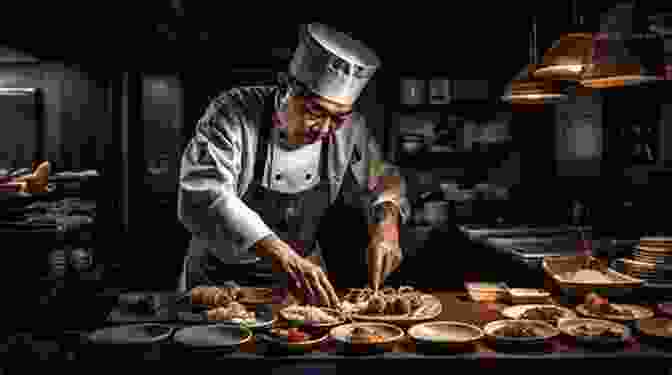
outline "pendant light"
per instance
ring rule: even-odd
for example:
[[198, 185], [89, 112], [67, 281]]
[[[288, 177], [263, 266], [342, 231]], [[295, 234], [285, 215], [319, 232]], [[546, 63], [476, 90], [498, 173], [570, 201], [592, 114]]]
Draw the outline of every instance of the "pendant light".
[[[561, 36], [542, 57], [542, 62], [533, 74], [535, 78], [571, 81], [580, 81], [582, 73], [590, 60], [595, 37], [595, 33], [575, 32]], [[572, 23], [575, 28], [581, 28], [583, 25], [583, 19], [577, 17], [577, 1], [572, 1]]]
[[625, 45], [624, 40], [611, 37], [610, 38], [596, 39], [596, 43], [593, 47], [591, 56], [581, 75], [581, 85], [596, 89], [636, 85], [659, 80], [657, 76], [648, 72], [641, 63], [639, 57], [630, 54]]
[[562, 92], [559, 85], [555, 82], [549, 80], [535, 79], [532, 74], [537, 68], [536, 18], [533, 18], [530, 46], [530, 57], [531, 63], [521, 70], [506, 87], [502, 100], [512, 104], [549, 104], [567, 100], [567, 95]]
[[[533, 73], [535, 78], [581, 82], [583, 86], [591, 88], [604, 88], [634, 85], [657, 80], [655, 76], [649, 74], [637, 57], [630, 54], [625, 46], [624, 40], [616, 35], [601, 33], [572, 33], [561, 36], [544, 55], [541, 64]], [[583, 27], [583, 19], [577, 17], [577, 11], [576, 0], [573, 0], [573, 17], [575, 26]]]

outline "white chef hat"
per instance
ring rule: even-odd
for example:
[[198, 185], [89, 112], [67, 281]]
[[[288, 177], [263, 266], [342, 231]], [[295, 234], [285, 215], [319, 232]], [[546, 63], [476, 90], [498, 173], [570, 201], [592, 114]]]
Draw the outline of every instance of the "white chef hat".
[[341, 104], [350, 105], [355, 102], [370, 79], [380, 65], [379, 57], [361, 42], [353, 39], [345, 34], [334, 30], [322, 24], [314, 23], [302, 27], [299, 45], [290, 64], [289, 73], [296, 79], [316, 94], [327, 99]]

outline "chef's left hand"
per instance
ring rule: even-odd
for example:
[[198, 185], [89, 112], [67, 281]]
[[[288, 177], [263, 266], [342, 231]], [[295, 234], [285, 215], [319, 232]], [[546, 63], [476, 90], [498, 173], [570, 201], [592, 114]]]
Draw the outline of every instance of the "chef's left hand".
[[383, 285], [388, 276], [400, 266], [402, 259], [402, 254], [398, 240], [390, 239], [386, 239], [381, 236], [376, 236], [371, 241], [368, 248], [369, 260], [369, 276], [372, 289], [377, 290]]

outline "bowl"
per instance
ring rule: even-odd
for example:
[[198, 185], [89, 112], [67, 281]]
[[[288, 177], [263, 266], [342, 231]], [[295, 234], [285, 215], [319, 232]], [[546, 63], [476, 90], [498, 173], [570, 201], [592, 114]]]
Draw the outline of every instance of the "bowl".
[[664, 318], [652, 318], [640, 320], [636, 323], [636, 327], [638, 331], [649, 338], [654, 338], [660, 340], [664, 340], [669, 341], [672, 337], [672, 319]]
[[[563, 333], [574, 338], [579, 343], [592, 345], [596, 344], [601, 345], [609, 345], [622, 344], [631, 337], [631, 332], [630, 328], [622, 324], [617, 323], [605, 320], [581, 318], [568, 318], [559, 320], [558, 329]], [[575, 330], [581, 326], [587, 326], [596, 329], [612, 329], [622, 332], [622, 336], [616, 337], [594, 336], [580, 334]]]
[[[496, 344], [511, 345], [535, 345], [542, 344], [554, 337], [560, 334], [559, 330], [548, 323], [543, 321], [533, 320], [499, 320], [488, 323], [483, 329], [486, 337]], [[538, 334], [532, 337], [512, 337], [499, 335], [497, 331], [501, 328], [507, 327], [508, 326], [521, 326], [534, 329]]]
[[476, 342], [484, 337], [484, 332], [480, 328], [470, 324], [460, 322], [444, 321], [438, 321], [414, 325], [408, 330], [408, 334], [415, 342], [418, 351], [428, 352], [457, 351], [461, 352], [473, 349]]
[[[330, 330], [329, 334], [336, 342], [340, 352], [354, 354], [370, 354], [391, 351], [395, 343], [405, 336], [404, 331], [399, 327], [389, 324], [383, 323], [363, 322], [361, 323], [355, 323], [347, 324], [335, 327]], [[373, 330], [384, 339], [380, 342], [372, 343], [360, 343], [351, 341], [350, 336], [353, 330], [358, 327], [367, 328]]]
[[173, 339], [175, 342], [191, 349], [200, 350], [221, 350], [233, 352], [239, 349], [241, 345], [249, 341], [252, 337], [252, 331], [246, 327], [221, 324], [195, 326], [181, 329], [174, 334]]

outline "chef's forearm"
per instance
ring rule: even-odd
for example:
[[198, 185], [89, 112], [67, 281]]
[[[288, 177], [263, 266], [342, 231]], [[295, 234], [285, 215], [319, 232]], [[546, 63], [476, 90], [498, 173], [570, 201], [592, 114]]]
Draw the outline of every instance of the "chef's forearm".
[[376, 236], [380, 236], [388, 240], [398, 240], [400, 219], [400, 210], [398, 205], [388, 201], [386, 201], [381, 203], [373, 209], [378, 212], [374, 216], [369, 228], [369, 232], [372, 237]]

